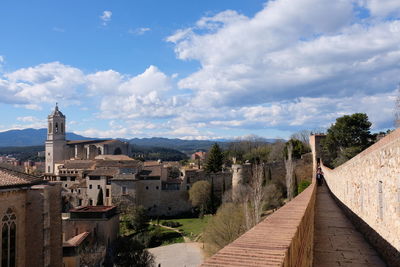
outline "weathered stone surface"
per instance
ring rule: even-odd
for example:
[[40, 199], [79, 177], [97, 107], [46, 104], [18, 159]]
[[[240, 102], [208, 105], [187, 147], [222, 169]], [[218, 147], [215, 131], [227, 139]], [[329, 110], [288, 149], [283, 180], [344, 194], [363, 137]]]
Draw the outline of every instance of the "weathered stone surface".
[[361, 233], [358, 232], [342, 210], [337, 205], [334, 200], [330, 195], [326, 185], [317, 188], [315, 219], [314, 248], [314, 260], [313, 265], [326, 267], [335, 266], [385, 266], [385, 264], [380, 258], [378, 254], [368, 243], [364, 238]]

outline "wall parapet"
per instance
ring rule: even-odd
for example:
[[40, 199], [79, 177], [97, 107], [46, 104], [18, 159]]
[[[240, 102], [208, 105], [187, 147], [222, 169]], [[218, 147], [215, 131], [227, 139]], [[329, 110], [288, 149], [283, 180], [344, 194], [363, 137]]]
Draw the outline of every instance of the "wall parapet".
[[340, 204], [344, 205], [344, 209], [355, 224], [359, 226], [359, 229], [369, 241], [382, 255], [389, 264], [395, 259], [399, 261], [400, 241], [400, 194], [400, 128], [365, 150], [345, 163], [334, 169], [330, 169], [322, 165], [323, 170], [326, 182], [331, 192]]
[[213, 256], [207, 260], [201, 266], [205, 267], [218, 266], [311, 266], [313, 254], [314, 222], [314, 212], [316, 194], [315, 181], [314, 178], [312, 184], [305, 190], [295, 198], [241, 236], [230, 244], [223, 248]]

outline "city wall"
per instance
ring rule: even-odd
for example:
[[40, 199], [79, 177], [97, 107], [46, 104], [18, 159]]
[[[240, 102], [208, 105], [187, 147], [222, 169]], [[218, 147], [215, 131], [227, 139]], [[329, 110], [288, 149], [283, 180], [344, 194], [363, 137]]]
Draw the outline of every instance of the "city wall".
[[264, 266], [267, 264], [271, 266], [312, 266], [314, 230], [314, 212], [316, 192], [315, 183], [315, 178], [311, 185], [294, 199], [261, 222], [210, 258], [200, 266]]
[[326, 182], [338, 203], [368, 240], [382, 255], [389, 264], [400, 265], [400, 191], [400, 129], [392, 133], [342, 165], [332, 170], [322, 165], [323, 170]]

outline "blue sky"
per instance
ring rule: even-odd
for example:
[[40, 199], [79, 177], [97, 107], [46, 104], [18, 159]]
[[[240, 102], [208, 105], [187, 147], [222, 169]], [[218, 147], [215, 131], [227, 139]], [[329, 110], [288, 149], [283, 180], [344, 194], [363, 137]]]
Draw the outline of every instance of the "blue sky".
[[254, 134], [265, 137], [289, 137], [291, 133], [305, 129], [313, 130], [328, 127], [339, 116], [363, 111], [370, 117], [375, 131], [392, 127], [397, 85], [400, 81], [400, 0], [278, 0], [274, 1], [248, 0], [193, 0], [153, 1], [1, 1], [0, 10], [0, 131], [30, 127], [41, 128], [46, 125], [46, 117], [57, 102], [67, 117], [67, 126], [70, 131], [93, 137], [142, 137], [157, 136], [199, 139], [227, 138]]

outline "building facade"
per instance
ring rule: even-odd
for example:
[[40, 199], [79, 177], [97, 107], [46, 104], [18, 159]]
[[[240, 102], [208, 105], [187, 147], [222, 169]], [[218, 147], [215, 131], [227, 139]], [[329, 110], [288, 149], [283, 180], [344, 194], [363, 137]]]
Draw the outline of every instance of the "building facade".
[[0, 222], [1, 226], [0, 245], [0, 267], [31, 266], [62, 266], [62, 240], [61, 236], [62, 228], [61, 219], [60, 188], [60, 184], [56, 183], [50, 183], [42, 180], [37, 177], [3, 168], [0, 168]]

